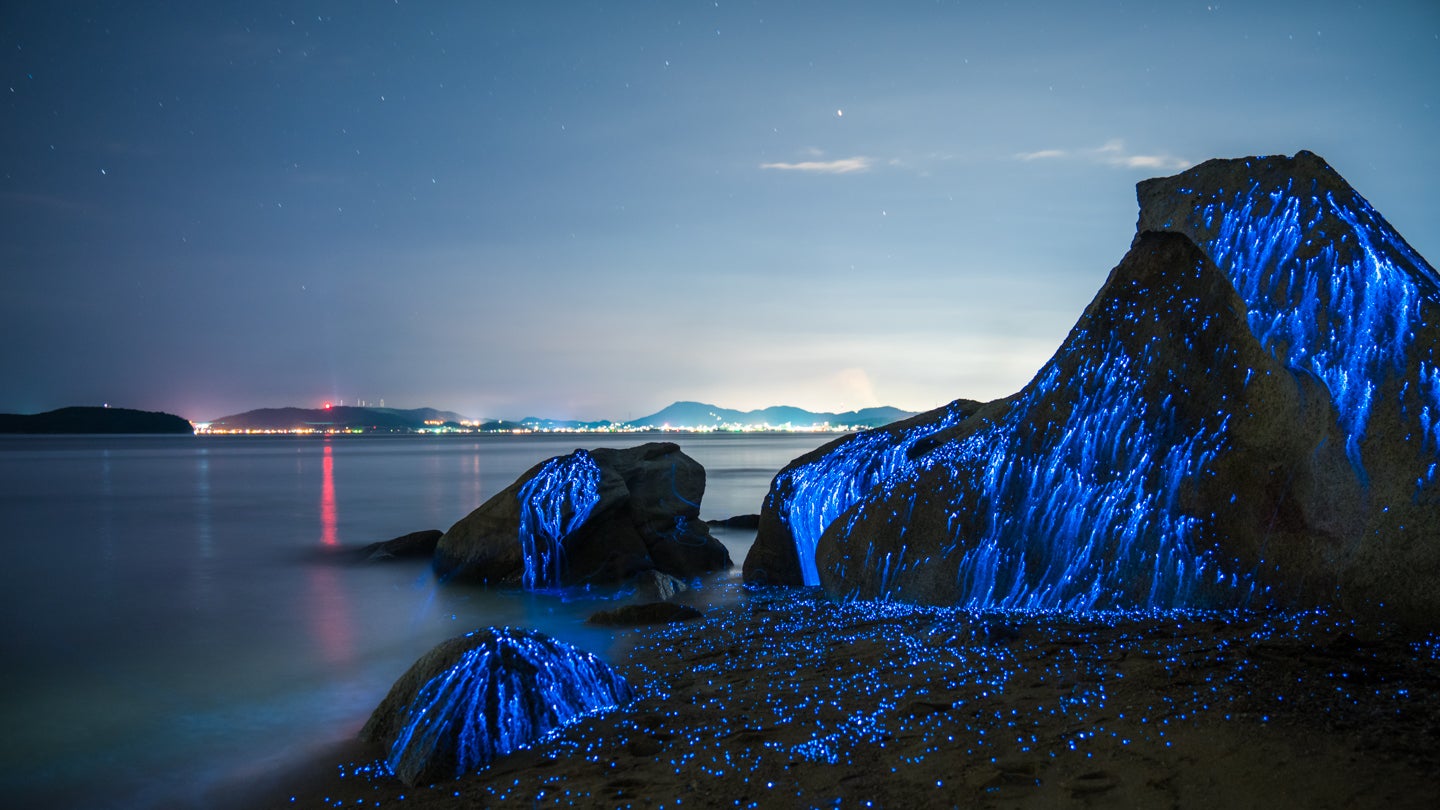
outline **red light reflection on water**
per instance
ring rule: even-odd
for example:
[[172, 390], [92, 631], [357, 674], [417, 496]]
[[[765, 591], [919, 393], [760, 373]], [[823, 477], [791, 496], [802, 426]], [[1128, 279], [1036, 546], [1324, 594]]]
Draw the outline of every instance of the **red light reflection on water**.
[[321, 544], [326, 547], [333, 547], [338, 545], [332, 447], [328, 442], [324, 445], [322, 464], [322, 485], [320, 511], [321, 515]]
[[[310, 606], [308, 612], [312, 629], [327, 662], [333, 665], [349, 664], [355, 656], [352, 620], [345, 590], [339, 579], [339, 573], [331, 563], [311, 566], [310, 581]], [[320, 510], [322, 547], [333, 548], [338, 546], [337, 515], [334, 481], [334, 462], [331, 445], [327, 442], [323, 448]]]

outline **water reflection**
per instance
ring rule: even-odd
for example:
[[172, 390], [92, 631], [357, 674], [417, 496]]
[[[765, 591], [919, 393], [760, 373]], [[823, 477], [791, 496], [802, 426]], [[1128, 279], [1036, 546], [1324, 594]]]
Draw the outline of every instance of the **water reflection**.
[[323, 448], [321, 501], [320, 506], [321, 528], [321, 545], [326, 548], [335, 548], [338, 544], [336, 507], [332, 447], [328, 440]]
[[[352, 617], [345, 587], [335, 566], [323, 564], [312, 566], [309, 571], [309, 608], [307, 612], [313, 633], [325, 661], [332, 666], [351, 664], [355, 659], [355, 643]], [[321, 545], [324, 550], [334, 550], [339, 546], [336, 500], [334, 481], [334, 459], [331, 444], [327, 441], [323, 447], [320, 503]]]
[[190, 602], [195, 611], [211, 607], [216, 602], [214, 582], [215, 554], [213, 533], [209, 449], [201, 446], [197, 453], [194, 474], [195, 486], [194, 509], [194, 527], [196, 542], [189, 580]]

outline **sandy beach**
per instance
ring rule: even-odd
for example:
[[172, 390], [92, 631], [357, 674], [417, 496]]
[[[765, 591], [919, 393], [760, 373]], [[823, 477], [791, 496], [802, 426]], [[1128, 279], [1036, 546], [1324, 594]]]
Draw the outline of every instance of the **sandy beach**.
[[595, 806], [632, 807], [1051, 807], [1055, 806], [1178, 807], [1431, 808], [1440, 803], [1440, 641], [1321, 615], [1023, 615], [830, 602], [811, 591], [761, 591], [688, 624], [624, 631], [618, 638], [618, 665], [640, 695], [621, 710], [581, 721], [552, 738], [457, 780], [413, 789], [381, 773], [375, 762], [382, 752], [355, 744], [324, 754], [330, 758], [276, 777], [260, 804], [273, 807], [364, 807]]

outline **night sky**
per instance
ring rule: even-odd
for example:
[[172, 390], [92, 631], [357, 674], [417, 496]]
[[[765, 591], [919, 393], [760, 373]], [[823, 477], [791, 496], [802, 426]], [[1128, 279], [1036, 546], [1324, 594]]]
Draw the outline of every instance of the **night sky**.
[[920, 410], [960, 397], [988, 399], [1017, 391], [1052, 353], [1129, 244], [1137, 215], [1133, 183], [1211, 158], [1313, 150], [1327, 159], [1430, 261], [1440, 257], [1440, 2], [1301, 2], [721, 3], [108, 2], [7, 0], [0, 9], [0, 324], [0, 411], [27, 412], [102, 402], [207, 419], [256, 407], [384, 400], [388, 407], [438, 406], [476, 417], [629, 418], [690, 398], [742, 409], [785, 404], [830, 411], [885, 404]]

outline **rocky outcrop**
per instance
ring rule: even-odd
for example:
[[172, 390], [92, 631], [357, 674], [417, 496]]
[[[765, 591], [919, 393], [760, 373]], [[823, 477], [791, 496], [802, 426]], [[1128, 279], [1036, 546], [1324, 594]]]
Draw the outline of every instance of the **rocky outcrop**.
[[367, 562], [386, 562], [407, 559], [418, 559], [431, 557], [443, 533], [439, 530], [422, 530], [384, 541], [373, 543], [363, 547], [356, 552], [358, 559]]
[[626, 449], [581, 450], [540, 463], [450, 528], [438, 542], [434, 562], [437, 573], [444, 580], [543, 588], [588, 584], [620, 584], [643, 571], [654, 570], [685, 580], [732, 565], [727, 551], [698, 517], [705, 484], [704, 468], [670, 442], [656, 442]]
[[617, 707], [631, 700], [632, 692], [625, 680], [597, 657], [534, 631], [506, 628], [487, 628], [447, 641], [420, 658], [395, 684], [361, 730], [361, 739], [385, 745], [388, 764], [397, 777], [412, 786], [458, 777], [562, 727], [580, 715]]
[[1381, 615], [1416, 624], [1440, 625], [1440, 519], [1436, 472], [1440, 457], [1440, 381], [1435, 354], [1440, 342], [1440, 284], [1433, 270], [1321, 159], [1304, 152], [1296, 157], [1211, 161], [1179, 176], [1141, 183], [1141, 232], [1051, 362], [1015, 397], [956, 413], [953, 406], [890, 429], [857, 434], [791, 465], [772, 484], [756, 546], [745, 567], [751, 582], [778, 556], [815, 544], [815, 578], [833, 594], [984, 607], [1067, 608], [1341, 604], [1355, 613]]

